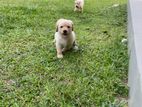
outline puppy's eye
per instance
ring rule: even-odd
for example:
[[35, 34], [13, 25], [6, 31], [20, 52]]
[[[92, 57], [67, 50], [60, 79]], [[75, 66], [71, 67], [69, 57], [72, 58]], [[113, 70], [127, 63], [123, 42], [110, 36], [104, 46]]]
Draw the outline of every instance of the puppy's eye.
[[63, 26], [60, 26], [60, 28], [63, 28]]
[[66, 26], [69, 28], [70, 28], [70, 26]]

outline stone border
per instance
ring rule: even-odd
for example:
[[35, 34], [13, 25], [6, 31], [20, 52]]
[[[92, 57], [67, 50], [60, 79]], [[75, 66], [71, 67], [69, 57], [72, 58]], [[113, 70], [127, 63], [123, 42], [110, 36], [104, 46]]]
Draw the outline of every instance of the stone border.
[[142, 0], [129, 0], [128, 3], [128, 51], [130, 60], [129, 61], [129, 71], [128, 84], [130, 88], [129, 93], [129, 107], [142, 107]]

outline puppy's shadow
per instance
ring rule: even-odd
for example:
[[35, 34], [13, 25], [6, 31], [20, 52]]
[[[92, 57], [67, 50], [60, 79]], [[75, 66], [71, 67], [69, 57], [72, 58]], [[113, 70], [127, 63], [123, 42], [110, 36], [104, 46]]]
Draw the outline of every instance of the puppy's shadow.
[[83, 49], [79, 47], [79, 49], [77, 50], [72, 49], [65, 52], [63, 52], [64, 57], [63, 60], [67, 60], [71, 63], [75, 63], [77, 59], [78, 60], [81, 60], [82, 59]]

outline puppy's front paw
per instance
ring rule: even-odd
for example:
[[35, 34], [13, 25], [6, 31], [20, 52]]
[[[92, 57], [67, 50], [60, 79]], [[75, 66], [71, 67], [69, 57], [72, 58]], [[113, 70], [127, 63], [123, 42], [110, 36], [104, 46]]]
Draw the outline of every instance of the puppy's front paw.
[[61, 58], [59, 59], [63, 58], [63, 55], [62, 54], [57, 54], [57, 58]]

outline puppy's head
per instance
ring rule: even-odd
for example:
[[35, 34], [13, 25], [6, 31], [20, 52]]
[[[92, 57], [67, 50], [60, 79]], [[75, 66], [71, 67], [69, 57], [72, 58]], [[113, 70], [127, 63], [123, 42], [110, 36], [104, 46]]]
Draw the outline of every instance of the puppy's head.
[[80, 8], [81, 6], [81, 2], [76, 0], [75, 1], [75, 6], [76, 8]]
[[56, 24], [56, 32], [58, 32], [65, 36], [67, 36], [67, 35], [71, 34], [71, 33], [73, 30], [73, 22], [70, 20], [63, 19], [59, 19]]

